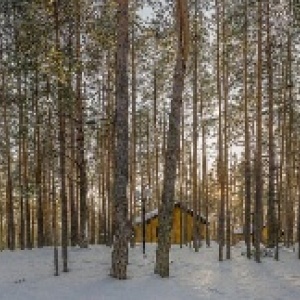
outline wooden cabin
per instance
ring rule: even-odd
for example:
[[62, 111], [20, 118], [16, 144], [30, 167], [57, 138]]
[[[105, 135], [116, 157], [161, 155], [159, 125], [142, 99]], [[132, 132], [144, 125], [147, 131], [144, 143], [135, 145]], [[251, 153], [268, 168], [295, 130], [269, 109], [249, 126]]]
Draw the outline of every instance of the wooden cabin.
[[[173, 222], [171, 234], [171, 244], [180, 244], [181, 239], [183, 243], [187, 243], [192, 240], [193, 230], [193, 210], [186, 208], [186, 206], [179, 203], [174, 204], [173, 217]], [[153, 211], [146, 213], [145, 217], [146, 227], [145, 241], [148, 243], [156, 243], [158, 234], [158, 209], [153, 210]], [[138, 243], [142, 242], [143, 237], [142, 234], [143, 234], [142, 217], [140, 216], [136, 218], [134, 223], [135, 239]], [[206, 219], [202, 216], [197, 216], [197, 220], [199, 225], [199, 233], [202, 239], [204, 239], [206, 230], [205, 229]]]
[[[233, 230], [233, 244], [235, 244], [241, 241], [244, 241], [245, 238], [244, 237], [243, 227], [235, 227]], [[261, 241], [264, 244], [266, 244], [268, 236], [267, 229], [268, 228], [264, 225], [262, 230]], [[251, 239], [253, 239], [253, 230], [251, 226]]]

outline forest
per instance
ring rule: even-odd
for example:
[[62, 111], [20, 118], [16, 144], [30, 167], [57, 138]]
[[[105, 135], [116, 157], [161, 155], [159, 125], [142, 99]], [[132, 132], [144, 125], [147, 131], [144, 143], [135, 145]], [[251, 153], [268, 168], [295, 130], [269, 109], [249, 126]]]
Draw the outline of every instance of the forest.
[[[232, 246], [242, 240], [246, 248], [245, 257], [260, 263], [265, 249], [271, 249], [275, 260], [279, 260], [281, 246], [297, 250], [296, 257], [300, 260], [300, 247], [294, 247], [300, 242], [300, 87], [299, 64], [300, 2], [295, 0], [213, 0], [0, 0], [0, 249], [12, 251], [48, 247], [54, 248], [55, 275], [59, 273], [59, 260], [61, 256], [63, 273], [70, 271], [68, 253], [76, 246], [85, 249], [92, 245], [101, 244], [111, 247], [110, 276], [126, 280], [129, 252], [143, 241], [144, 251], [148, 229], [156, 217], [154, 272], [162, 277], [170, 277], [170, 250], [176, 240], [181, 248], [188, 246], [197, 253], [216, 242], [218, 251], [215, 259], [221, 262], [232, 258]], [[175, 222], [179, 233], [175, 239]], [[179, 215], [175, 217], [177, 207]]]

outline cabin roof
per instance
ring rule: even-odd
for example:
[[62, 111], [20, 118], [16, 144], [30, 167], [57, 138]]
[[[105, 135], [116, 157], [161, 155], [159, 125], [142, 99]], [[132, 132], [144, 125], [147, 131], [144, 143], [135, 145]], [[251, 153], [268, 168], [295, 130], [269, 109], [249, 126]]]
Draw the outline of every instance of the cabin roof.
[[[193, 209], [187, 207], [187, 205], [182, 203], [183, 202], [175, 202], [174, 207], [175, 208], [181, 208], [192, 216], [193, 216]], [[148, 222], [158, 216], [158, 208], [146, 213], [145, 216], [145, 221]], [[142, 216], [135, 217], [134, 224], [138, 224], [142, 223]], [[197, 217], [200, 218], [201, 222], [201, 223], [206, 224], [206, 219], [204, 215], [201, 214]]]
[[[235, 234], [243, 234], [243, 227], [234, 227], [233, 232]], [[251, 227], [251, 231], [252, 233], [252, 229]]]
[[[237, 226], [239, 227], [234, 227], [233, 229], [233, 233], [236, 234], [244, 234], [244, 228], [241, 226]], [[251, 223], [250, 228], [250, 234], [253, 234], [253, 227]], [[263, 228], [267, 227], [265, 226], [267, 225], [263, 224]]]
[[[152, 219], [156, 217], [157, 215], [158, 217], [158, 210], [157, 208], [151, 211], [146, 213], [145, 216], [145, 220], [147, 221]], [[139, 216], [135, 218], [134, 223], [137, 224], [141, 223], [142, 221], [142, 216]]]

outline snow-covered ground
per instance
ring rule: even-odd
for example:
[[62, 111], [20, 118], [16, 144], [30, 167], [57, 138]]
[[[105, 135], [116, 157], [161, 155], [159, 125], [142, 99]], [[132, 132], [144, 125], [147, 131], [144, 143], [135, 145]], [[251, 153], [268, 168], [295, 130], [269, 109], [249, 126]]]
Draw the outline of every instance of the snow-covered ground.
[[178, 245], [171, 248], [171, 276], [167, 279], [163, 279], [153, 274], [155, 250], [155, 245], [147, 245], [147, 258], [143, 257], [140, 245], [130, 251], [129, 280], [119, 281], [108, 276], [110, 265], [111, 249], [104, 246], [94, 246], [88, 249], [69, 248], [70, 272], [61, 273], [59, 277], [53, 277], [53, 249], [49, 248], [10, 252], [5, 250], [0, 255], [0, 300], [107, 300], [153, 300], [218, 299], [233, 300], [237, 299], [286, 300], [300, 300], [300, 262], [296, 257], [296, 253], [285, 249], [280, 252], [280, 261], [276, 262], [270, 257], [263, 258], [261, 265], [241, 255], [241, 248], [235, 246], [232, 251], [233, 257], [230, 261], [218, 262], [218, 246], [214, 243], [212, 248], [203, 247], [198, 254], [188, 247], [180, 249]]

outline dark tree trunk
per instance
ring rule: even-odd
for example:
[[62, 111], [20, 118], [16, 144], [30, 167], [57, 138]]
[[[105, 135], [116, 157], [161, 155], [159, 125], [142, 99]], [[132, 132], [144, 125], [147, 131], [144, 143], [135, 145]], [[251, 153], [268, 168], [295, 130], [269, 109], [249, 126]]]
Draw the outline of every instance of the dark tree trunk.
[[[7, 99], [4, 99], [3, 104], [4, 102], [4, 129], [5, 133], [6, 151], [7, 166], [6, 167], [7, 172], [6, 189], [6, 194], [7, 204], [6, 206], [7, 210], [7, 214], [6, 218], [7, 222], [7, 246], [10, 250], [14, 250], [15, 248], [15, 233], [14, 214], [13, 191], [13, 186], [11, 170], [11, 154], [10, 131], [10, 125], [8, 124]], [[4, 79], [3, 82], [4, 84]]]
[[71, 177], [69, 183], [69, 188], [70, 210], [71, 233], [70, 239], [71, 237], [71, 245], [74, 246], [79, 243], [78, 234], [78, 212], [76, 202], [76, 196], [75, 194], [76, 184], [74, 184], [74, 179], [77, 175], [77, 171], [75, 167], [74, 168], [75, 154], [75, 136], [74, 123], [72, 119], [71, 121], [71, 127], [70, 131], [71, 139], [71, 171], [70, 169]]
[[159, 213], [158, 247], [156, 257], [156, 272], [162, 277], [169, 277], [169, 259], [170, 237], [172, 222], [172, 215], [174, 203], [174, 191], [176, 176], [176, 169], [179, 152], [179, 123], [176, 121], [181, 118], [182, 93], [183, 89], [185, 67], [182, 59], [177, 58], [174, 80], [173, 93], [173, 100], [171, 104], [171, 111], [169, 119], [169, 128], [167, 140], [167, 148], [165, 156], [165, 160], [164, 179], [162, 197], [162, 202]]
[[111, 275], [118, 279], [126, 279], [127, 275], [128, 253], [128, 243], [130, 236], [130, 232], [127, 217], [128, 211], [127, 196], [128, 174], [128, 97], [128, 54], [129, 50], [128, 35], [128, 0], [118, 0], [117, 23], [117, 50], [116, 73], [116, 99], [115, 122], [116, 144], [115, 150], [113, 198], [114, 204], [115, 238], [113, 245]]
[[[131, 120], [132, 125], [131, 126], [131, 159], [130, 168], [131, 166], [130, 175], [130, 189], [131, 193], [130, 198], [130, 219], [132, 223], [135, 215], [136, 205], [135, 188], [136, 190], [136, 72], [135, 49], [135, 16], [134, 14], [132, 23], [131, 44], [131, 66], [132, 70], [131, 71], [132, 75], [131, 82], [131, 91], [132, 99], [131, 108], [132, 106], [131, 115], [132, 115]], [[135, 238], [133, 234], [130, 241], [131, 248], [135, 247]]]
[[19, 111], [19, 151], [18, 155], [19, 163], [19, 189], [20, 197], [19, 195], [20, 203], [20, 229], [19, 233], [20, 237], [20, 246], [21, 250], [25, 249], [25, 229], [24, 208], [24, 188], [23, 177], [24, 179], [23, 172], [24, 169], [23, 164], [23, 158], [22, 147], [24, 136], [23, 131], [24, 133], [24, 127], [23, 129], [24, 123], [24, 105], [22, 97], [21, 88], [21, 74], [19, 74], [18, 79], [18, 94], [20, 98]]
[[36, 158], [35, 183], [36, 187], [37, 205], [37, 216], [36, 214], [37, 220], [37, 247], [43, 247], [44, 243], [44, 217], [43, 210], [42, 187], [42, 163], [41, 142], [41, 138], [40, 129], [41, 119], [38, 100], [39, 95], [38, 91], [39, 87], [38, 75], [39, 76], [37, 67], [36, 65], [35, 84], [35, 102], [36, 126], [35, 130], [36, 136], [36, 141], [35, 139], [36, 147], [36, 155], [35, 153]]
[[269, 132], [269, 184], [268, 207], [267, 221], [268, 235], [268, 247], [274, 247], [276, 239], [277, 231], [276, 221], [275, 202], [275, 163], [274, 142], [273, 121], [274, 117], [273, 108], [273, 76], [272, 53], [272, 43], [270, 33], [270, 4], [271, 3], [267, 2], [267, 14], [266, 18], [267, 22], [267, 58], [268, 80], [268, 86], [269, 108], [269, 122], [268, 126]]
[[[66, 127], [65, 108], [63, 94], [62, 92], [63, 86], [57, 73], [56, 76], [57, 92], [58, 112], [59, 132], [58, 136], [59, 142], [59, 170], [61, 185], [60, 189], [61, 211], [61, 244], [62, 248], [63, 270], [64, 272], [68, 272], [68, 253], [67, 249], [68, 243], [68, 226], [67, 207], [66, 174], [66, 144], [65, 139]], [[54, 10], [55, 41], [55, 45], [57, 53], [61, 52], [60, 46], [59, 9], [60, 9], [58, 0], [53, 2]], [[59, 62], [57, 62], [57, 70], [59, 70]]]
[[255, 200], [254, 230], [255, 238], [255, 259], [257, 263], [261, 262], [261, 257], [260, 248], [262, 228], [263, 209], [262, 204], [263, 187], [262, 180], [262, 1], [260, 0], [258, 3], [258, 33], [257, 56], [257, 101], [256, 116], [257, 120], [256, 127], [256, 146], [255, 169], [255, 183], [256, 187]]
[[186, 1], [176, 1], [178, 40], [178, 44], [176, 61], [173, 80], [173, 85], [171, 107], [171, 111], [169, 117], [169, 126], [165, 156], [164, 176], [162, 196], [162, 202], [159, 210], [158, 223], [159, 221], [158, 240], [158, 244], [156, 252], [156, 258], [155, 273], [159, 274], [162, 277], [169, 277], [169, 252], [171, 240], [172, 214], [174, 205], [176, 170], [179, 157], [180, 143], [180, 124], [182, 109], [182, 95], [184, 88], [184, 79], [185, 75], [188, 49], [189, 40], [188, 23], [188, 14]]
[[76, 125], [77, 159], [79, 187], [80, 218], [80, 228], [79, 245], [82, 247], [87, 247], [87, 221], [88, 223], [87, 214], [87, 189], [86, 166], [85, 160], [84, 139], [84, 104], [81, 90], [82, 86], [82, 76], [81, 53], [81, 37], [80, 33], [81, 19], [81, 12], [80, 1], [76, 0], [76, 57], [78, 65], [76, 76]]
[[230, 259], [231, 255], [231, 247], [230, 242], [231, 244], [230, 216], [229, 193], [228, 170], [228, 109], [228, 73], [229, 57], [227, 47], [227, 33], [228, 29], [225, 22], [225, 11], [226, 7], [225, 0], [222, 0], [222, 38], [223, 42], [222, 49], [222, 67], [223, 87], [224, 109], [224, 127], [223, 131], [224, 137], [224, 156], [222, 164], [223, 168], [222, 176], [225, 177], [221, 179], [224, 183], [225, 194], [226, 220], [225, 236], [226, 252], [226, 259]]
[[247, 251], [247, 258], [251, 258], [251, 174], [250, 151], [250, 142], [249, 129], [248, 106], [248, 83], [247, 85], [248, 77], [248, 64], [247, 60], [248, 48], [248, 5], [246, 0], [244, 6], [245, 27], [244, 28], [244, 38], [243, 45], [244, 43], [243, 51], [244, 73], [244, 111], [245, 143], [245, 177], [244, 175], [245, 184], [245, 231], [244, 229], [245, 235], [245, 240]]
[[198, 193], [198, 176], [197, 172], [198, 156], [198, 98], [198, 28], [197, 24], [198, 6], [198, 1], [196, 0], [195, 5], [194, 27], [193, 56], [194, 61], [193, 64], [193, 125], [192, 133], [193, 137], [193, 155], [192, 176], [193, 188], [192, 186], [193, 204], [193, 245], [195, 252], [199, 252], [199, 247], [201, 242], [200, 239], [198, 219], [198, 212], [200, 212], [199, 198], [201, 198], [200, 193]]
[[223, 249], [225, 242], [225, 186], [223, 154], [223, 141], [222, 118], [222, 106], [221, 91], [220, 68], [220, 55], [219, 51], [220, 43], [220, 31], [219, 18], [220, 20], [219, 4], [218, 0], [216, 0], [217, 27], [217, 92], [218, 98], [219, 116], [218, 139], [218, 177], [220, 188], [220, 206], [218, 214], [219, 214], [218, 231], [219, 253], [219, 261], [223, 261]]
[[[25, 133], [26, 136], [24, 137], [22, 145], [23, 159], [23, 165], [24, 171], [23, 180], [25, 196], [25, 208], [26, 214], [25, 218], [26, 224], [26, 248], [31, 250], [33, 246], [33, 242], [31, 232], [31, 209], [29, 196], [28, 185], [28, 165], [27, 144], [27, 133]], [[25, 123], [24, 126], [26, 126]]]
[[[298, 188], [298, 213], [297, 232], [298, 249], [298, 259], [300, 259], [300, 165], [298, 160], [298, 174], [297, 178]], [[300, 157], [298, 153], [298, 158]], [[299, 141], [298, 144], [299, 145], [300, 145]], [[299, 150], [299, 147], [298, 148]]]

